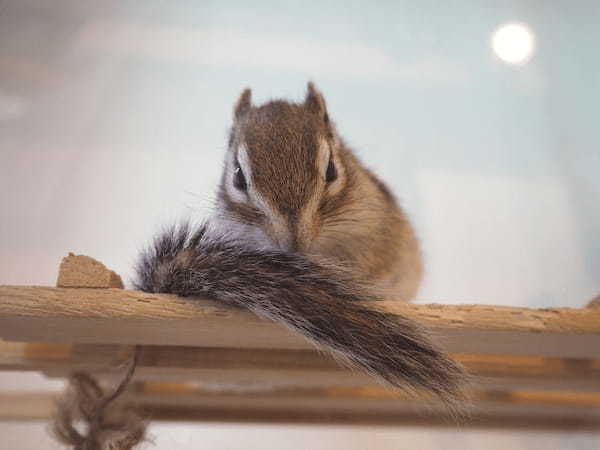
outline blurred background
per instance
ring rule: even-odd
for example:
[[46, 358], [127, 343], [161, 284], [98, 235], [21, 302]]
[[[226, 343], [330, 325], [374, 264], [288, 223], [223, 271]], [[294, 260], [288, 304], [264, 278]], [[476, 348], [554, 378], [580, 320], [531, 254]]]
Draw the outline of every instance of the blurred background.
[[[415, 223], [426, 257], [426, 277], [418, 302], [495, 304], [538, 307], [563, 306], [581, 307], [600, 292], [600, 129], [597, 110], [600, 103], [600, 3], [596, 1], [463, 1], [293, 2], [57, 0], [50, 2], [7, 0], [0, 2], [0, 192], [0, 284], [54, 285], [60, 258], [70, 251], [94, 256], [129, 281], [136, 255], [159, 227], [179, 218], [200, 219], [208, 213], [220, 173], [233, 103], [243, 88], [250, 85], [256, 103], [273, 98], [303, 99], [307, 80], [313, 79], [326, 96], [329, 111], [343, 137], [392, 188]], [[155, 425], [155, 448], [198, 448], [198, 441], [213, 449], [262, 448], [295, 449], [358, 448], [478, 448], [598, 448], [598, 435], [479, 432], [472, 431], [212, 425]], [[10, 448], [53, 448], [41, 424], [0, 424], [0, 435], [9, 436]], [[1, 374], [0, 389], [40, 385], [38, 377]]]

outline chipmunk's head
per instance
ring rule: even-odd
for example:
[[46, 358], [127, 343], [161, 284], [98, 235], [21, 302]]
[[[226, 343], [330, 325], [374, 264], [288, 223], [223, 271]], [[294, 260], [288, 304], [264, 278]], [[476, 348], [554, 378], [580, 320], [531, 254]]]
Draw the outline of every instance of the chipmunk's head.
[[310, 82], [304, 102], [298, 104], [285, 101], [272, 101], [258, 107], [252, 106], [250, 89], [246, 89], [241, 95], [234, 108], [234, 118], [219, 196], [222, 212], [233, 225], [240, 225], [239, 230], [247, 234], [247, 239], [257, 235], [268, 246], [291, 251], [308, 251], [315, 240], [326, 217], [340, 200], [348, 180], [348, 170], [344, 166], [338, 140], [328, 115], [324, 98]]

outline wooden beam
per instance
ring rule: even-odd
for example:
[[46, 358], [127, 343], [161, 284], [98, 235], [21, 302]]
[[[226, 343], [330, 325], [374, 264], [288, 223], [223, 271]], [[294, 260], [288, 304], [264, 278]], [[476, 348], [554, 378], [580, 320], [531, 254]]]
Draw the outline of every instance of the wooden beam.
[[[0, 286], [0, 337], [27, 342], [0, 341], [0, 370], [36, 370], [52, 377], [65, 377], [75, 370], [89, 371], [105, 380], [130, 356], [134, 345], [143, 345], [129, 397], [155, 420], [185, 420], [253, 422], [451, 426], [460, 425], [439, 403], [410, 398], [398, 391], [379, 386], [371, 377], [339, 367], [331, 357], [318, 352], [303, 338], [276, 323], [263, 320], [245, 311], [205, 299], [179, 297], [113, 289]], [[534, 309], [472, 305], [450, 306], [381, 302], [369, 305], [417, 320], [431, 329], [440, 343], [476, 377], [470, 391], [472, 402], [466, 406], [468, 417], [461, 425], [471, 427], [536, 428], [600, 430], [600, 309]], [[0, 419], [46, 419], [52, 412], [55, 393], [0, 393]]]
[[[194, 381], [214, 389], [236, 386], [243, 390], [268, 390], [285, 387], [373, 386], [377, 383], [368, 375], [342, 368], [331, 357], [311, 350], [282, 350], [207, 348], [168, 346], [146, 346], [142, 349], [136, 372], [136, 380], [171, 381]], [[464, 365], [474, 377], [474, 387], [479, 389], [512, 391], [519, 390], [600, 391], [600, 358], [590, 360], [496, 355], [474, 355], [454, 354], [455, 358]], [[109, 375], [127, 359], [132, 351], [131, 347], [111, 345], [75, 345], [51, 343], [20, 343], [0, 341], [0, 370], [16, 370], [39, 371], [51, 377], [65, 377], [74, 371], [82, 370], [99, 375]]]
[[[450, 417], [437, 405], [429, 405], [404, 399], [382, 387], [331, 389], [308, 388], [300, 389], [284, 389], [272, 392], [243, 392], [232, 390], [225, 392], [214, 392], [192, 385], [183, 385], [171, 383], [142, 383], [127, 397], [139, 407], [143, 415], [155, 421], [202, 421], [262, 423], [288, 423], [399, 426], [478, 427], [508, 429], [525, 429], [580, 430], [600, 432], [600, 394], [573, 395], [569, 393], [558, 394], [519, 392], [509, 395], [480, 394], [464, 417]], [[30, 393], [0, 393], [0, 420], [41, 420], [51, 417], [58, 394], [47, 392]]]
[[[523, 422], [520, 427], [534, 428], [536, 423], [552, 423], [553, 427], [559, 428], [585, 424], [586, 428], [600, 431], [600, 393], [589, 393], [583, 394], [517, 391], [511, 393], [477, 392], [472, 393], [472, 404], [466, 407], [462, 418], [450, 416], [442, 405], [413, 400], [399, 393], [380, 386], [280, 389], [269, 392], [214, 392], [194, 384], [156, 383], [147, 382], [140, 385], [134, 395], [138, 405], [164, 412], [180, 410], [181, 420], [190, 420], [195, 417], [205, 420], [210, 417], [231, 420], [260, 421], [262, 416], [268, 421], [342, 423], [348, 424], [367, 423], [385, 425], [435, 424], [440, 425], [444, 422], [450, 426], [477, 426], [484, 423], [497, 427], [519, 427], [517, 419]], [[564, 420], [566, 424], [560, 425], [558, 420]]]
[[[246, 311], [205, 299], [180, 297], [116, 289], [70, 289], [46, 287], [0, 286], [0, 338], [16, 341], [48, 341], [69, 343], [171, 345], [210, 347], [284, 349], [305, 349], [313, 347], [302, 337], [278, 324], [261, 319]], [[600, 309], [572, 309], [568, 308], [538, 309], [472, 305], [408, 305], [397, 302], [378, 302], [378, 307], [392, 314], [401, 314], [419, 321], [432, 330], [446, 350], [453, 353], [480, 354], [503, 354], [574, 358], [600, 358]]]

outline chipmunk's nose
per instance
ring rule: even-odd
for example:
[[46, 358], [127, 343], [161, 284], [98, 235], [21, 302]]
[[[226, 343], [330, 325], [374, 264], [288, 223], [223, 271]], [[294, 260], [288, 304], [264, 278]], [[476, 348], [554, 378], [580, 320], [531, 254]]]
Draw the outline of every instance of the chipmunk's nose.
[[276, 219], [271, 221], [271, 232], [269, 233], [274, 243], [280, 250], [291, 252], [305, 252], [310, 246], [312, 240], [313, 234], [310, 227], [301, 219], [301, 215], [295, 211], [288, 211], [279, 214]]
[[276, 245], [280, 250], [288, 252], [297, 252], [301, 251], [301, 246], [296, 237], [292, 232], [286, 231], [286, 232], [278, 234], [274, 240]]
[[287, 246], [286, 250], [292, 252], [297, 252], [302, 250], [298, 232], [299, 218], [297, 212], [292, 211], [287, 213], [288, 233], [288, 239]]
[[298, 241], [294, 236], [290, 241], [288, 251], [293, 252], [298, 252], [300, 251], [300, 247]]
[[280, 214], [273, 217], [271, 217], [269, 230], [270, 230], [268, 234], [275, 246], [280, 250], [288, 252], [297, 252], [300, 248], [296, 235], [294, 223], [296, 222], [287, 215]]
[[300, 214], [295, 214], [289, 217], [290, 241], [289, 243], [290, 251], [299, 252], [306, 252], [309, 248], [315, 236], [314, 227], [311, 220], [306, 220], [307, 218]]

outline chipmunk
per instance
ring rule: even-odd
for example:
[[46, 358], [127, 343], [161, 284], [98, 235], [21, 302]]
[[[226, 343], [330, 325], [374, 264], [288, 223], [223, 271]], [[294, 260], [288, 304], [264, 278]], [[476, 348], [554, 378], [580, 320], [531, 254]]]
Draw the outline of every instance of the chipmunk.
[[389, 300], [409, 300], [414, 297], [421, 279], [422, 266], [420, 252], [412, 226], [388, 188], [360, 162], [339, 136], [329, 118], [324, 97], [310, 82], [305, 102], [299, 105], [283, 101], [273, 101], [257, 108], [252, 107], [250, 88], [243, 92], [234, 109], [234, 124], [231, 131], [223, 175], [219, 189], [214, 221], [216, 227], [240, 238], [246, 246], [300, 253], [317, 260], [323, 258], [345, 264], [379, 286]]
[[324, 97], [310, 82], [303, 104], [276, 100], [257, 107], [252, 105], [250, 89], [244, 90], [234, 107], [234, 116], [214, 213], [205, 223], [195, 228], [187, 224], [172, 228], [157, 236], [152, 246], [142, 254], [138, 263], [136, 287], [144, 291], [172, 293], [182, 296], [203, 296], [246, 308], [259, 315], [285, 324], [351, 366], [358, 367], [395, 386], [423, 388], [449, 403], [455, 399], [466, 376], [461, 367], [447, 356], [433, 343], [419, 324], [398, 314], [388, 314], [363, 301], [387, 299], [410, 300], [417, 292], [422, 270], [419, 246], [410, 222], [385, 184], [363, 165], [338, 134], [328, 114]]

